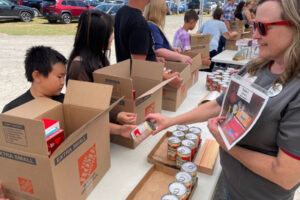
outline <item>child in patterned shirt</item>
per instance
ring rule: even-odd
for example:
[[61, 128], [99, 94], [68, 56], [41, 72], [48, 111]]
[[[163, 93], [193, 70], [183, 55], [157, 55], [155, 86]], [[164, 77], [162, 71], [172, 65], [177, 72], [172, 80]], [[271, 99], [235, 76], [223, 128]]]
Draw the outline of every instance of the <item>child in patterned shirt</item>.
[[181, 48], [182, 51], [186, 51], [191, 50], [190, 37], [189, 33], [188, 32], [189, 30], [193, 30], [194, 29], [199, 18], [197, 14], [194, 10], [188, 10], [185, 14], [184, 19], [184, 23], [183, 27], [177, 30], [174, 37], [173, 44], [174, 47], [178, 47]]

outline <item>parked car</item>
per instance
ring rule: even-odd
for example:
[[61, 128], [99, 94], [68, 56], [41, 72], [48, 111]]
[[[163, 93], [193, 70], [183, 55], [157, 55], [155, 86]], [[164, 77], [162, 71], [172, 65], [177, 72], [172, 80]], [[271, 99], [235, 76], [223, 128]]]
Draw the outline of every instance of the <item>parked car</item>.
[[0, 0], [0, 19], [19, 19], [24, 22], [30, 22], [34, 16], [34, 12], [32, 8], [26, 6], [18, 5], [8, 0]]
[[200, 5], [200, 4], [199, 0], [191, 0], [188, 4], [188, 9], [199, 9]]
[[84, 0], [84, 2], [88, 4], [90, 6], [96, 7], [97, 6], [105, 2], [105, 0]]
[[43, 15], [48, 19], [49, 23], [56, 23], [58, 19], [62, 24], [67, 24], [71, 23], [73, 19], [78, 19], [83, 11], [88, 9], [92, 9], [95, 7], [89, 5], [81, 0], [59, 0], [55, 1], [51, 0], [45, 0], [47, 1], [43, 1]]
[[34, 16], [36, 17], [41, 14], [42, 2], [42, 0], [19, 0], [19, 5], [22, 5], [27, 6], [32, 8], [34, 12]]
[[114, 18], [117, 12], [123, 5], [124, 4], [112, 3], [105, 3], [101, 4], [94, 8], [95, 9], [99, 10], [106, 13], [110, 15]]

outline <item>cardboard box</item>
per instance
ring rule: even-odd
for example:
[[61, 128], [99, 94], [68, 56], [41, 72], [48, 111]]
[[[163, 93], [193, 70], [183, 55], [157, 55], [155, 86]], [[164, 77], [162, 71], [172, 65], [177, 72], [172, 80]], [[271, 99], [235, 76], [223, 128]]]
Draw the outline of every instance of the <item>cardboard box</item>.
[[[138, 60], [128, 60], [125, 61], [97, 70], [93, 74], [94, 82], [100, 83], [109, 84], [114, 86], [113, 90], [112, 99], [113, 101], [124, 95], [124, 99], [113, 109], [113, 112], [127, 111], [128, 112], [137, 113], [137, 124], [141, 123], [146, 115], [150, 113], [160, 113], [162, 108], [162, 87], [172, 80], [162, 81], [164, 64], [163, 63]], [[131, 148], [135, 148], [139, 143], [135, 142], [134, 140], [117, 135], [112, 135], [111, 140], [112, 142]], [[136, 100], [133, 99], [133, 90], [136, 90]]]
[[189, 51], [185, 51], [187, 52], [182, 52], [182, 54], [190, 56], [193, 59], [192, 64], [193, 65], [190, 65], [191, 74], [191, 78], [188, 82], [187, 84], [187, 88], [189, 88], [193, 85], [198, 82], [199, 76], [199, 69], [206, 69], [210, 67], [208, 66], [202, 65], [201, 54], [202, 53], [197, 53]]
[[229, 21], [231, 30], [232, 31], [244, 32], [245, 30], [245, 28], [246, 20], [241, 20], [237, 21]]
[[243, 32], [242, 34], [238, 34], [238, 35], [230, 39], [226, 40], [225, 49], [228, 50], [238, 50], [238, 47], [236, 46], [236, 42], [241, 39], [248, 38], [252, 38], [252, 36], [251, 32]]
[[[161, 199], [162, 196], [169, 193], [169, 189], [168, 188], [169, 184], [175, 181], [176, 181], [175, 176], [175, 175], [180, 171], [175, 169], [164, 166], [159, 164], [155, 164], [146, 174], [143, 178], [129, 195], [126, 199], [127, 200], [157, 200]], [[194, 186], [192, 187], [191, 192], [187, 199], [188, 200], [192, 199], [193, 194], [197, 187], [198, 183], [198, 178], [195, 180], [197, 180]]]
[[179, 72], [179, 76], [183, 79], [183, 82], [180, 88], [176, 89], [177, 88], [173, 88], [168, 85], [164, 86], [163, 89], [162, 108], [165, 110], [174, 111], [174, 113], [187, 96], [187, 84], [188, 82], [191, 78], [191, 74], [190, 65], [183, 63], [175, 62], [171, 62], [167, 61], [165, 64], [165, 69], [170, 69], [174, 72]]
[[[47, 98], [38, 98], [0, 115], [0, 175], [6, 197], [12, 200], [66, 200], [70, 199], [75, 200], [82, 200], [86, 198], [110, 167], [109, 116], [108, 110], [112, 108], [109, 106], [112, 90], [111, 86], [100, 84], [70, 80], [67, 87], [64, 103], [62, 104]], [[47, 145], [45, 136], [44, 123], [40, 120], [44, 118], [51, 119], [59, 121], [62, 129], [64, 128], [65, 140], [49, 158]]]
[[197, 53], [201, 53], [202, 57], [204, 57], [205, 58], [211, 56], [209, 55], [210, 47], [210, 41], [213, 35], [209, 34], [205, 35], [197, 34], [191, 34], [190, 38], [191, 46], [191, 51]]

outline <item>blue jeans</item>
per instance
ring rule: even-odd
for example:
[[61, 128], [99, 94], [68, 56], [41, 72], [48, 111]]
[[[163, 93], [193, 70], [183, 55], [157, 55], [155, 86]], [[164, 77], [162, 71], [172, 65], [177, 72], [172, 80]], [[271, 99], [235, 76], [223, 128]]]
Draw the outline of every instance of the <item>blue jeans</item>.
[[226, 196], [226, 200], [231, 200], [228, 188], [227, 183], [226, 183], [224, 175], [223, 175], [222, 179], [223, 177], [223, 183], [225, 190]]

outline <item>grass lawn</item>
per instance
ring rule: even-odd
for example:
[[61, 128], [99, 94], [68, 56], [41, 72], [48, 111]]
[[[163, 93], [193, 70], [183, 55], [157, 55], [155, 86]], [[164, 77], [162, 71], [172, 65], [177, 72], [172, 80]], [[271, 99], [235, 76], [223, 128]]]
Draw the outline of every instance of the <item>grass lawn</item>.
[[70, 24], [62, 24], [58, 22], [58, 23], [51, 24], [45, 19], [40, 17], [36, 17], [30, 22], [23, 22], [11, 20], [1, 20], [0, 23], [0, 33], [3, 33], [11, 35], [75, 35], [78, 22], [76, 21]]

